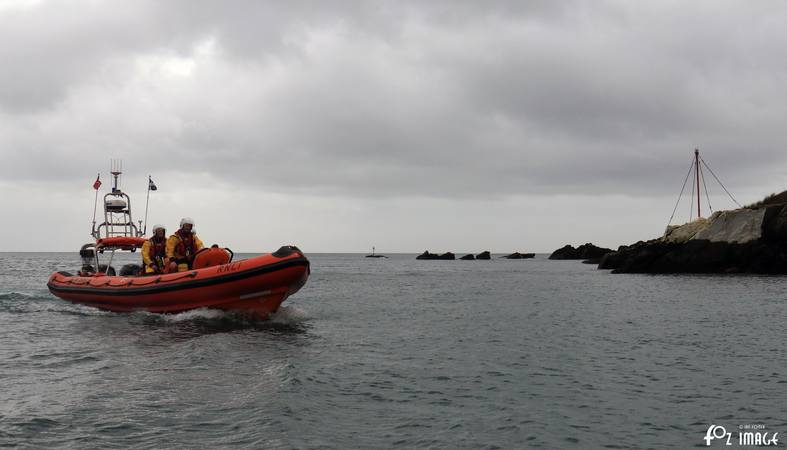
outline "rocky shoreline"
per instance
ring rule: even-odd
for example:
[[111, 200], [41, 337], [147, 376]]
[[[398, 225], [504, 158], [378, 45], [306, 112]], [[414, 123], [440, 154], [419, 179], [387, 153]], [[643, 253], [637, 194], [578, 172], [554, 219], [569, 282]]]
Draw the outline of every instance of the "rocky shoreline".
[[[598, 265], [598, 269], [610, 270], [614, 273], [656, 273], [660, 274], [703, 273], [787, 274], [787, 190], [777, 195], [773, 195], [753, 205], [733, 210], [715, 212], [708, 218], [701, 218], [682, 225], [668, 227], [663, 236], [646, 241], [640, 241], [630, 245], [621, 246], [616, 250], [601, 247], [588, 243], [575, 247], [568, 245], [556, 250], [549, 256], [549, 260], [581, 260], [585, 263]], [[456, 260], [456, 255], [451, 252], [436, 254], [426, 251], [415, 259], [422, 260]], [[457, 259], [464, 260], [491, 260], [490, 252], [485, 251], [476, 255], [467, 254]], [[536, 254], [515, 252], [499, 257], [510, 259], [532, 259]]]
[[[663, 237], [620, 247], [617, 251], [605, 254], [599, 262], [598, 269], [608, 269], [615, 273], [735, 273], [770, 274], [787, 274], [787, 203], [774, 203], [765, 202], [754, 207], [715, 212], [710, 218], [697, 220], [680, 226], [668, 228]], [[772, 198], [780, 200], [784, 197], [783, 193]]]

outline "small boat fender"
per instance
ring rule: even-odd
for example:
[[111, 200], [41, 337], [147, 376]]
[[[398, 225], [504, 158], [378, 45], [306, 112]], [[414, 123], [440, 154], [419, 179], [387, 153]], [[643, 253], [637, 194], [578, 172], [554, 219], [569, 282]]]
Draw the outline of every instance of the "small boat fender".
[[198, 251], [195, 255], [193, 263], [193, 269], [200, 269], [229, 263], [232, 259], [232, 252], [227, 249], [219, 248], [217, 245], [209, 248], [204, 248]]

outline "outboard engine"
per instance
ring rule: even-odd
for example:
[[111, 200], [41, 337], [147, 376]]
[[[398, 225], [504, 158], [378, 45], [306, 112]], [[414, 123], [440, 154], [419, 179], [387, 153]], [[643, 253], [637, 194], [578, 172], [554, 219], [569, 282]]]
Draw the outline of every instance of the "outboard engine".
[[81, 258], [83, 266], [87, 266], [91, 265], [95, 263], [95, 250], [92, 248], [95, 244], [84, 244], [80, 250], [79, 254]]
[[96, 272], [94, 267], [95, 261], [95, 255], [94, 244], [84, 244], [80, 250], [79, 253], [81, 260], [81, 268], [79, 272], [81, 276], [88, 276]]

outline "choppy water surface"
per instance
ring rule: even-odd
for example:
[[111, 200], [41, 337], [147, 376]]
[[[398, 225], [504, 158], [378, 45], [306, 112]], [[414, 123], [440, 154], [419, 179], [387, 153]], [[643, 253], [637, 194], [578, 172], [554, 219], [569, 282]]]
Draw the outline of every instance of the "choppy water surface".
[[0, 261], [0, 445], [36, 448], [181, 447], [347, 448], [352, 447], [518, 448], [532, 446], [551, 448], [701, 447], [709, 424], [721, 424], [731, 431], [744, 424], [759, 424], [787, 436], [787, 386], [785, 344], [787, 279], [774, 277], [614, 275], [577, 262], [549, 261], [543, 255], [525, 261], [415, 261], [413, 254], [372, 261], [359, 255], [312, 255], [312, 277], [270, 322], [258, 323], [215, 311], [199, 311], [170, 316], [107, 313], [61, 301], [48, 293], [45, 280], [53, 270], [72, 270], [79, 264], [76, 254], [2, 254]]

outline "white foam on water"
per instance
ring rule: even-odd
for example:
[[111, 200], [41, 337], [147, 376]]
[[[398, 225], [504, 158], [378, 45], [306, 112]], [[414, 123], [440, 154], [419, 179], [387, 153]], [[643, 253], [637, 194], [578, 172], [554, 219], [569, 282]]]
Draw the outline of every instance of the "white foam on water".
[[114, 312], [102, 310], [94, 307], [74, 303], [70, 303], [66, 305], [67, 310], [59, 307], [44, 308], [44, 310], [62, 312], [66, 312], [75, 313], [80, 315], [93, 316], [107, 316], [119, 314]]
[[294, 324], [301, 323], [309, 319], [308, 315], [305, 311], [294, 306], [281, 306], [277, 311], [270, 316], [270, 322], [278, 324]]
[[215, 309], [201, 308], [199, 309], [191, 310], [171, 315], [158, 315], [167, 321], [175, 323], [179, 322], [192, 321], [198, 319], [218, 319], [226, 317], [232, 313], [230, 312]]

